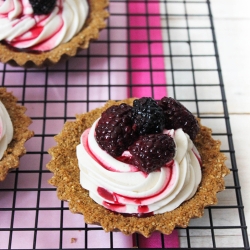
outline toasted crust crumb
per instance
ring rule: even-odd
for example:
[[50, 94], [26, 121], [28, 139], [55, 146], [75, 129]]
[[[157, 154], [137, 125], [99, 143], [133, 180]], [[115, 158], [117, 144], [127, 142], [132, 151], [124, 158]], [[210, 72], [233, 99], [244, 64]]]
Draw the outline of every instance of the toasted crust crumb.
[[77, 238], [71, 238], [71, 243], [76, 243], [77, 242]]

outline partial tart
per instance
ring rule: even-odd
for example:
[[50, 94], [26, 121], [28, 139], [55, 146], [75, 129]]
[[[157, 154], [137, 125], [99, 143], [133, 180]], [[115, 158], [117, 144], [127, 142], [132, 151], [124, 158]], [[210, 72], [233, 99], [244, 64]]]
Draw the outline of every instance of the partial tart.
[[57, 63], [62, 60], [68, 59], [76, 55], [80, 50], [88, 48], [91, 41], [98, 39], [100, 30], [104, 29], [106, 25], [105, 19], [110, 15], [106, 9], [108, 5], [108, 0], [88, 0], [89, 8], [89, 12], [86, 20], [84, 25], [78, 34], [77, 34], [69, 41], [65, 43], [59, 45], [53, 49], [45, 51], [34, 51], [27, 49], [22, 50], [13, 48], [2, 41], [0, 41], [0, 62], [9, 64], [13, 66], [19, 66], [27, 68], [34, 67], [44, 67], [53, 65]]
[[7, 92], [5, 88], [0, 88], [0, 100], [5, 107], [10, 117], [13, 127], [13, 136], [12, 140], [5, 151], [3, 156], [0, 162], [0, 181], [3, 181], [6, 177], [9, 171], [18, 168], [19, 162], [20, 157], [26, 153], [25, 142], [29, 139], [34, 135], [33, 131], [30, 131], [28, 127], [32, 122], [29, 117], [25, 115], [26, 107], [17, 104], [17, 98], [12, 95], [12, 93]]

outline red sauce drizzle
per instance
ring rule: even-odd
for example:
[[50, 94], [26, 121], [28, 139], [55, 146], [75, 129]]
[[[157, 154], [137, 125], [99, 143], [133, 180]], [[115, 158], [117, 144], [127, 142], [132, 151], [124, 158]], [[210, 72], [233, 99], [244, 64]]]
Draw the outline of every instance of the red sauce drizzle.
[[106, 200], [107, 200], [115, 202], [114, 196], [113, 193], [112, 193], [105, 189], [101, 187], [98, 187], [97, 190], [98, 194], [103, 198]]
[[127, 207], [125, 206], [127, 205], [119, 204], [115, 204], [109, 203], [105, 201], [103, 201], [103, 206], [111, 210], [118, 211], [116, 210], [121, 210]]
[[138, 206], [138, 209], [137, 210], [139, 214], [142, 213], [143, 213], [143, 214], [148, 212], [149, 210], [148, 206], [146, 205], [141, 205], [143, 206]]

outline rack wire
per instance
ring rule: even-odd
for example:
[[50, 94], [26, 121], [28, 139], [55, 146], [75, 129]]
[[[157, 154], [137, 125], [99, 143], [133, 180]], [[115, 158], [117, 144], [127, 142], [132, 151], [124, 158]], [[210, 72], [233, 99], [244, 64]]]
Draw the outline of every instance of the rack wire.
[[[68, 61], [60, 63], [50, 68], [34, 69], [13, 68], [7, 65], [0, 65], [0, 74], [1, 84], [18, 97], [19, 103], [27, 107], [27, 114], [34, 120], [30, 128], [35, 131], [35, 136], [26, 143], [27, 154], [21, 158], [19, 169], [9, 173], [6, 180], [0, 183], [0, 249], [56, 249], [123, 248], [141, 247], [138, 238], [133, 243], [131, 237], [121, 236], [121, 233], [106, 233], [99, 227], [84, 224], [82, 215], [70, 213], [66, 202], [59, 201], [56, 196], [56, 190], [46, 182], [52, 175], [45, 167], [50, 158], [46, 150], [55, 144], [53, 136], [59, 132], [66, 120], [74, 120], [75, 114], [86, 112], [105, 103], [108, 99], [121, 100], [133, 94], [133, 88], [138, 85], [133, 80], [133, 74], [144, 69], [134, 69], [131, 64], [131, 58], [149, 58], [152, 63], [156, 57], [163, 57], [165, 68], [151, 69], [147, 69], [150, 80], [139, 86], [144, 87], [151, 87], [151, 94], [154, 98], [154, 91], [165, 85], [169, 96], [172, 96], [180, 101], [201, 118], [203, 124], [212, 128], [214, 137], [222, 141], [222, 150], [228, 158], [227, 163], [232, 172], [226, 179], [226, 190], [218, 195], [219, 203], [215, 206], [206, 208], [204, 216], [199, 219], [193, 219], [187, 228], [178, 228], [181, 249], [195, 248], [202, 249], [249, 249], [249, 244], [236, 161], [224, 87], [211, 8], [209, 0], [138, 0], [133, 2], [143, 3], [146, 7], [144, 12], [138, 14], [129, 12], [128, 3], [133, 1], [111, 0], [109, 8], [110, 16], [105, 30], [101, 31], [99, 40], [92, 43], [89, 48]], [[163, 47], [164, 53], [160, 55], [152, 53], [139, 55], [134, 55], [128, 48], [132, 42], [150, 45], [156, 43]], [[132, 28], [138, 31], [160, 30], [163, 39], [159, 40], [151, 36], [133, 41], [129, 35]], [[153, 27], [149, 25], [131, 27], [128, 19], [132, 16], [144, 17], [148, 25], [153, 17], [160, 17], [161, 25]], [[164, 72], [167, 80], [167, 86], [153, 76], [158, 72]], [[150, 13], [149, 4], [159, 2], [160, 13]], [[167, 243], [161, 236], [161, 248], [166, 248]], [[98, 239], [102, 239], [101, 244]]]

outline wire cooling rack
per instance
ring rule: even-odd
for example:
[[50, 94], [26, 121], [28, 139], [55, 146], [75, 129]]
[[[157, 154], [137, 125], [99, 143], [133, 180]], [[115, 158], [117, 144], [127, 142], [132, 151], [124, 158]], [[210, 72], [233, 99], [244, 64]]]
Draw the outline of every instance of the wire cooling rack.
[[[109, 99], [119, 100], [133, 95], [133, 89], [140, 84], [141, 88], [150, 88], [152, 97], [158, 89], [164, 87], [170, 96], [175, 97], [201, 118], [203, 124], [212, 128], [214, 137], [222, 141], [222, 150], [228, 158], [227, 164], [232, 174], [226, 177], [226, 190], [218, 195], [219, 201], [217, 205], [205, 209], [205, 215], [199, 219], [193, 219], [186, 229], [177, 229], [179, 234], [180, 248], [239, 249], [249, 249], [249, 245], [232, 138], [217, 45], [212, 16], [210, 2], [203, 0], [187, 0], [133, 1], [144, 5], [141, 11], [130, 12], [128, 6], [132, 1], [112, 0], [109, 7], [110, 17], [107, 21], [107, 28], [101, 32], [99, 40], [91, 44], [89, 49], [68, 61], [49, 68], [39, 69], [28, 69], [16, 68], [0, 64], [0, 76], [1, 84], [18, 97], [20, 104], [27, 106], [27, 114], [34, 120], [30, 128], [35, 131], [35, 136], [26, 143], [27, 154], [22, 157], [19, 169], [8, 174], [6, 180], [0, 184], [0, 249], [45, 249], [124, 248], [141, 247], [140, 242], [119, 233], [106, 233], [98, 226], [84, 225], [82, 215], [69, 213], [67, 203], [57, 200], [55, 188], [46, 183], [52, 174], [45, 167], [50, 158], [46, 150], [55, 144], [53, 136], [59, 132], [66, 120], [74, 120], [75, 114], [88, 111], [103, 104]], [[149, 48], [146, 54], [136, 54], [129, 49], [132, 43], [146, 44]], [[150, 60], [147, 69], [132, 66], [131, 59]], [[147, 72], [148, 80], [142, 83], [135, 80], [132, 75], [139, 72]], [[144, 19], [145, 25], [133, 24], [129, 21], [132, 16]], [[151, 67], [156, 58], [164, 60], [164, 68]], [[152, 44], [157, 44], [164, 49], [160, 55], [150, 49]], [[160, 12], [152, 12], [149, 5], [159, 2]], [[157, 73], [165, 73], [167, 84], [157, 77]], [[159, 18], [161, 24], [153, 26], [149, 23], [155, 18]], [[134, 40], [130, 37], [132, 29], [138, 33], [138, 38]], [[167, 242], [161, 237], [161, 248], [167, 248]], [[152, 35], [155, 31], [161, 32], [162, 38]], [[142, 39], [139, 35], [143, 32], [147, 34]]]

